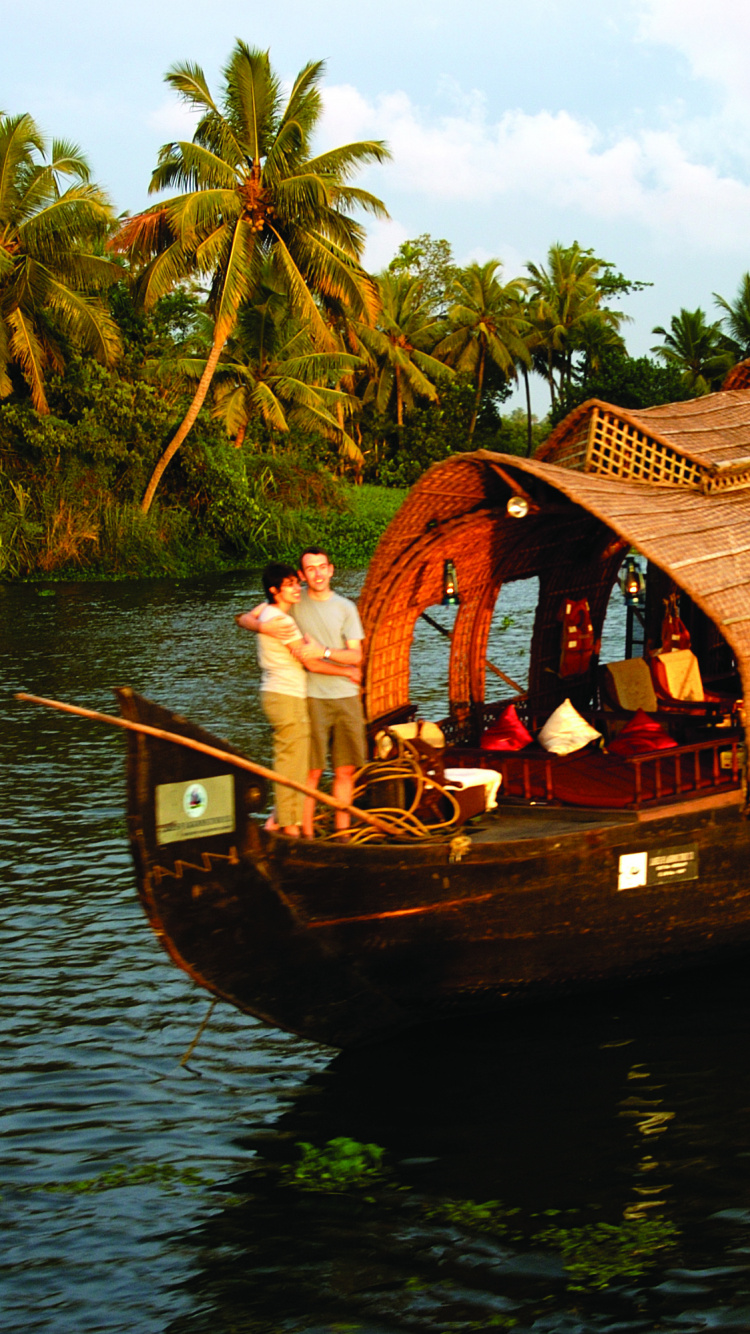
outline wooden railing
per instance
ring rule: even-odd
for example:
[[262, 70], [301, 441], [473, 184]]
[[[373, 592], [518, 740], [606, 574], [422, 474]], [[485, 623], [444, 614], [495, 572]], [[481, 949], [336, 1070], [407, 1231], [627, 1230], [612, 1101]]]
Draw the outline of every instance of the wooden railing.
[[[735, 737], [717, 738], [631, 757], [612, 757], [613, 761], [626, 764], [633, 772], [633, 799], [626, 804], [635, 808], [713, 791], [736, 788], [740, 785], [743, 755], [741, 738]], [[504, 771], [503, 793], [507, 796], [521, 796], [527, 800], [545, 800], [553, 803], [559, 800], [555, 788], [555, 767], [560, 761], [557, 756], [536, 754], [527, 756], [522, 752], [481, 752], [482, 760]], [[730, 756], [728, 763], [722, 767], [721, 754]], [[513, 768], [506, 762], [512, 758]]]
[[[721, 740], [717, 738], [628, 758], [626, 762], [634, 768], [636, 807], [651, 801], [658, 802], [669, 796], [679, 797], [705, 790], [739, 786], [741, 776], [741, 743], [738, 737]], [[654, 792], [652, 797], [643, 798], [643, 772], [646, 765], [653, 770]], [[664, 764], [674, 763], [673, 780], [663, 789]], [[701, 765], [701, 754], [710, 754], [710, 770], [707, 776]], [[723, 767], [720, 758], [729, 751], [732, 763]]]

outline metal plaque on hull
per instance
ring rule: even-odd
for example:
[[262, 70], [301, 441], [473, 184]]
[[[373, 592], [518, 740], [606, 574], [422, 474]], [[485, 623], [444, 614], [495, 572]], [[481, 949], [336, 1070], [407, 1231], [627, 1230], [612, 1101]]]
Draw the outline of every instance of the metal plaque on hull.
[[158, 785], [155, 790], [156, 838], [160, 845], [235, 831], [234, 775], [226, 774], [193, 781]]
[[648, 886], [654, 886], [675, 881], [693, 880], [698, 878], [698, 849], [696, 844], [688, 844], [678, 846], [624, 854], [619, 857], [618, 870], [618, 890]]

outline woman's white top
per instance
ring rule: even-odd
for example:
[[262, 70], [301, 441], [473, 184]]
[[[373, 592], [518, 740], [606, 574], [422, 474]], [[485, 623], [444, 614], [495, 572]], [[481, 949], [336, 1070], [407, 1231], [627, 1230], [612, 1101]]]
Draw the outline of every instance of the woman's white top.
[[291, 655], [287, 644], [302, 640], [302, 636], [294, 620], [273, 604], [268, 604], [261, 613], [259, 619], [261, 623], [280, 618], [288, 635], [283, 641], [262, 633], [257, 634], [257, 647], [258, 659], [261, 670], [261, 691], [305, 698], [307, 694], [306, 673], [302, 665]]

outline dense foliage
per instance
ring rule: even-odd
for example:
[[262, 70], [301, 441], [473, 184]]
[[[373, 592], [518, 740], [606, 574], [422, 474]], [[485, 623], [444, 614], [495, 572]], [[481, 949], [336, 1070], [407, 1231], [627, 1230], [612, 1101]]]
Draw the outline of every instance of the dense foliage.
[[[551, 245], [546, 261], [509, 276], [498, 259], [458, 265], [447, 240], [424, 234], [403, 244], [385, 271], [371, 276], [361, 265], [366, 234], [356, 212], [386, 213], [382, 201], [351, 183], [359, 168], [385, 159], [387, 147], [376, 140], [316, 153], [311, 146], [321, 110], [321, 63], [305, 66], [286, 98], [267, 54], [236, 43], [215, 100], [198, 65], [175, 65], [166, 80], [198, 115], [194, 139], [162, 147], [150, 188], [178, 190], [143, 213], [117, 220], [77, 146], [45, 139], [29, 115], [0, 116], [0, 577], [175, 574], [295, 554], [301, 542], [326, 540], [340, 563], [364, 563], [403, 493], [432, 464], [457, 451], [486, 448], [528, 456], [567, 412], [589, 397], [636, 409], [718, 389], [728, 369], [750, 352], [750, 273], [743, 276], [733, 301], [716, 295], [718, 318], [712, 323], [701, 309], [676, 313], [649, 357], [628, 356], [621, 302], [644, 287], [579, 243]], [[551, 412], [541, 423], [531, 414], [529, 384], [534, 376], [547, 384]], [[524, 389], [527, 408], [502, 411], [515, 387]]]

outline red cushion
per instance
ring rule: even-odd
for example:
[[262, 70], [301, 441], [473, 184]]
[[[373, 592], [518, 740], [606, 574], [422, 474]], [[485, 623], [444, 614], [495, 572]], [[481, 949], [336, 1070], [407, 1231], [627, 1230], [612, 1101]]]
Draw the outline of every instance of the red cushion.
[[490, 726], [482, 735], [480, 745], [482, 749], [501, 751], [519, 751], [533, 742], [533, 738], [519, 718], [514, 705], [510, 704], [503, 711], [495, 723]]
[[608, 750], [612, 753], [626, 757], [656, 750], [676, 747], [678, 743], [651, 717], [644, 710], [639, 709], [618, 735], [608, 745]]

